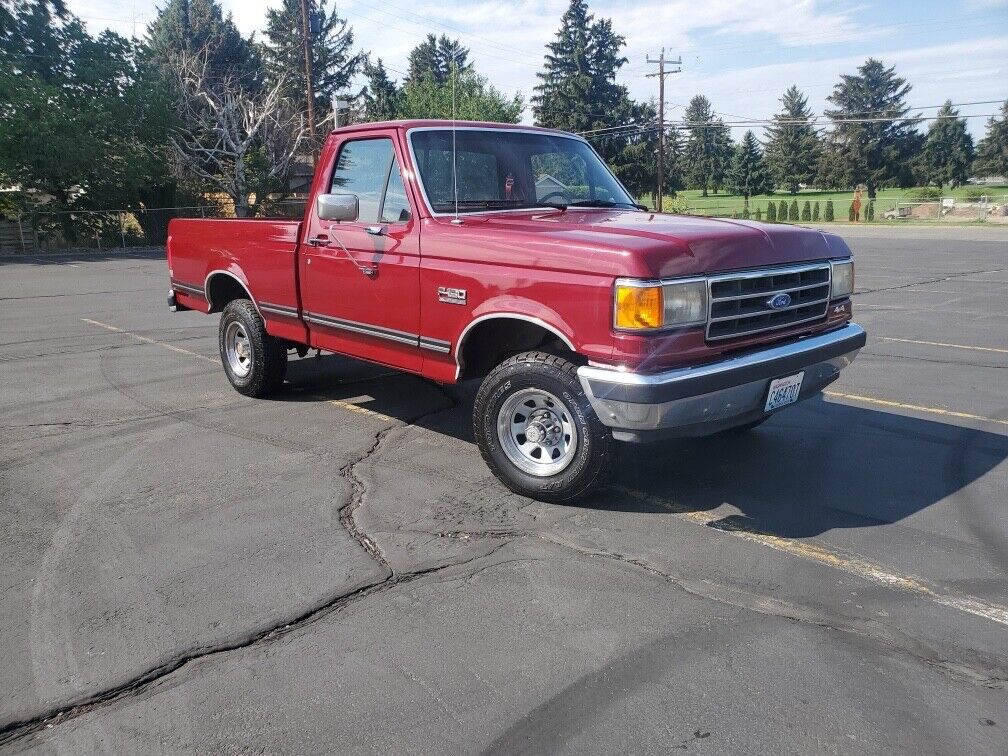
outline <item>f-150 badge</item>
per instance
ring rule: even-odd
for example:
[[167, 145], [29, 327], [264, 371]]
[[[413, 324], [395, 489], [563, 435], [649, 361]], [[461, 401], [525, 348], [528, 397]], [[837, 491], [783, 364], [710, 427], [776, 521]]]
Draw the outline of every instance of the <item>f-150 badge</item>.
[[438, 287], [438, 298], [440, 302], [454, 304], [464, 305], [467, 301], [467, 290], [463, 289], [447, 287]]

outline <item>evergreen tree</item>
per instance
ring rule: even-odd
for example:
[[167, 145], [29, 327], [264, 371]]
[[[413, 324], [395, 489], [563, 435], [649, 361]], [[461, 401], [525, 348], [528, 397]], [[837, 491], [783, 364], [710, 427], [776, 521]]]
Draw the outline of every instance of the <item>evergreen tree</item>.
[[725, 126], [719, 119], [715, 119], [713, 109], [709, 100], [702, 95], [696, 95], [691, 99], [684, 116], [689, 134], [684, 151], [684, 165], [687, 182], [690, 186], [702, 189], [703, 197], [708, 196], [709, 190], [723, 184], [726, 168], [726, 151], [730, 144]]
[[820, 219], [820, 202], [816, 201], [813, 206], [812, 219], [813, 222], [818, 222]]
[[[912, 182], [911, 160], [920, 147], [921, 137], [916, 131], [917, 119], [908, 116], [909, 110], [905, 100], [912, 87], [904, 79], [896, 75], [893, 67], [886, 68], [881, 61], [870, 58], [858, 70], [857, 74], [843, 75], [828, 99], [835, 107], [825, 114], [834, 121], [832, 136], [836, 149], [833, 159], [839, 159], [843, 182], [836, 186], [851, 186], [861, 183], [866, 185], [869, 198], [874, 198], [880, 186], [909, 186]], [[849, 119], [884, 119], [867, 122], [853, 122]]]
[[801, 184], [810, 182], [815, 175], [820, 149], [819, 139], [814, 123], [813, 113], [809, 107], [807, 98], [797, 87], [791, 86], [780, 99], [782, 111], [774, 116], [775, 125], [767, 128], [766, 160], [776, 183], [786, 188], [792, 194], [797, 194]]
[[828, 222], [833, 222], [835, 219], [834, 205], [832, 200], [827, 200], [825, 208], [824, 220]]
[[[613, 31], [611, 21], [607, 19], [596, 20], [590, 13], [584, 0], [571, 0], [554, 41], [548, 43], [543, 68], [537, 75], [538, 79], [531, 102], [535, 122], [540, 125], [578, 133], [598, 130], [634, 121], [636, 107], [632, 102], [625, 87], [616, 83], [616, 73], [628, 60], [620, 53], [626, 41]], [[607, 162], [620, 163], [620, 154], [628, 145], [627, 136], [611, 134], [594, 138], [593, 143]]]
[[[309, 13], [317, 30], [312, 36], [311, 53], [311, 71], [316, 113], [329, 113], [333, 95], [345, 90], [365, 61], [364, 53], [353, 53], [353, 31], [334, 9], [327, 8], [328, 0], [307, 0]], [[281, 0], [279, 7], [267, 9], [265, 33], [266, 40], [262, 46], [262, 55], [266, 74], [271, 85], [283, 80], [285, 84], [282, 93], [294, 103], [305, 103], [306, 90], [301, 0]]]
[[400, 93], [394, 80], [389, 77], [381, 59], [379, 57], [376, 64], [371, 64], [369, 60], [365, 61], [363, 72], [367, 80], [367, 86], [363, 89], [361, 94], [364, 108], [364, 118], [368, 121], [377, 121], [392, 120], [398, 117], [399, 101]]
[[789, 210], [789, 221], [795, 222], [799, 221], [799, 208], [797, 200], [792, 200]]
[[767, 211], [766, 218], [768, 222], [777, 222], [777, 215], [776, 204], [771, 201], [767, 207]]
[[801, 217], [802, 222], [812, 221], [811, 205], [810, 201], [806, 200], [802, 208]]
[[728, 177], [728, 187], [734, 194], [741, 194], [744, 198], [744, 206], [748, 212], [749, 198], [754, 195], [770, 193], [772, 187], [769, 174], [764, 163], [764, 157], [759, 145], [752, 131], [746, 132], [742, 142], [734, 149], [734, 155]]
[[875, 200], [869, 200], [865, 209], [865, 219], [868, 223], [874, 221], [874, 216]]
[[450, 83], [453, 64], [457, 67], [457, 73], [461, 75], [471, 71], [473, 65], [468, 61], [469, 49], [462, 46], [458, 39], [449, 39], [445, 34], [438, 37], [429, 33], [423, 42], [413, 48], [409, 55], [409, 66], [407, 79], [404, 84], [423, 81], [429, 73], [436, 85], [443, 86]]
[[989, 119], [985, 136], [978, 145], [974, 169], [977, 176], [1008, 176], [1008, 100], [1002, 105], [1001, 118], [993, 117]]
[[779, 221], [783, 222], [787, 222], [788, 218], [788, 205], [786, 200], [780, 200], [777, 213]]
[[262, 85], [262, 68], [260, 56], [252, 41], [243, 37], [235, 25], [230, 14], [225, 17], [218, 0], [169, 0], [148, 28], [144, 44], [144, 55], [163, 71], [165, 86], [170, 86], [175, 79], [180, 53], [194, 54], [202, 50], [207, 50], [207, 74], [209, 78], [220, 79], [228, 77], [238, 80], [246, 91], [258, 91]]
[[937, 113], [937, 118], [930, 126], [921, 158], [922, 169], [927, 182], [935, 184], [940, 190], [947, 182], [953, 188], [966, 182], [973, 160], [973, 140], [967, 131], [965, 119], [959, 118], [959, 112], [952, 107], [949, 99]]
[[[459, 120], [487, 121], [517, 123], [524, 109], [524, 102], [520, 95], [508, 98], [488, 83], [486, 78], [470, 69], [458, 76], [455, 88], [455, 102], [454, 113]], [[400, 91], [397, 100], [397, 116], [406, 119], [438, 118], [449, 119], [453, 116], [452, 88], [438, 82], [432, 72], [427, 71], [420, 80], [409, 81]]]

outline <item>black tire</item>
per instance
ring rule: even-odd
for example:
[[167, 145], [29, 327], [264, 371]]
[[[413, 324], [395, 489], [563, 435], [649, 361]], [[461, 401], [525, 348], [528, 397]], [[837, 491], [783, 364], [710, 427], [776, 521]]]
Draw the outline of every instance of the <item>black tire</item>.
[[[277, 391], [283, 384], [287, 368], [287, 350], [284, 342], [267, 334], [263, 321], [254, 304], [249, 299], [236, 299], [227, 304], [221, 315], [219, 330], [219, 349], [225, 372], [232, 386], [242, 395], [258, 398], [266, 397]], [[251, 352], [248, 358], [247, 372], [234, 368], [229, 359], [227, 342], [229, 330], [233, 326], [244, 334]]]
[[[613, 443], [610, 432], [597, 417], [576, 375], [577, 366], [559, 356], [534, 351], [519, 354], [504, 361], [487, 376], [477, 393], [473, 414], [474, 435], [481, 455], [492, 472], [513, 492], [542, 501], [556, 503], [572, 502], [593, 492], [608, 480], [613, 456]], [[523, 470], [512, 461], [502, 446], [498, 430], [498, 417], [509, 398], [526, 389], [543, 391], [561, 400], [567, 412], [562, 415], [576, 430], [573, 457], [564, 468], [552, 475], [533, 475]]]

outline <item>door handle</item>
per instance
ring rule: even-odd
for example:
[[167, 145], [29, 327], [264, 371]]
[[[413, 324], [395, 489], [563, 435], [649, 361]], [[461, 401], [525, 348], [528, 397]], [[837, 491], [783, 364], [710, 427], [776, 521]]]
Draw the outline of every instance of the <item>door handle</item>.
[[372, 225], [365, 228], [366, 233], [375, 236], [381, 236], [385, 234], [386, 230], [383, 226], [379, 225]]
[[332, 244], [327, 238], [323, 237], [314, 237], [307, 240], [307, 245], [314, 247], [328, 247]]

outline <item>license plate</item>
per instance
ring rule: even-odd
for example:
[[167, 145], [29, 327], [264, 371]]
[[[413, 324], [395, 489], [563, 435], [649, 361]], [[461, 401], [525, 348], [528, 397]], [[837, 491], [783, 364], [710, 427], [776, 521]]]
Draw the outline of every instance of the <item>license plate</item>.
[[768, 412], [793, 403], [798, 399], [804, 375], [804, 371], [795, 375], [779, 378], [771, 381], [764, 410]]

